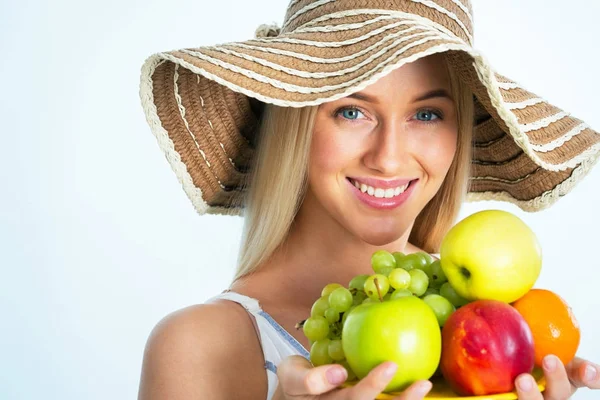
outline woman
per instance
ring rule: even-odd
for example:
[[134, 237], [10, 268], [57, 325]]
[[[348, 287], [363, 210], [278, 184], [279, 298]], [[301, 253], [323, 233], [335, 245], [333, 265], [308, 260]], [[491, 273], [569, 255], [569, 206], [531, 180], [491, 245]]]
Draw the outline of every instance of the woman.
[[[472, 8], [467, 0], [397, 0], [374, 9], [373, 1], [291, 0], [282, 29], [261, 27], [255, 40], [158, 54], [148, 59], [143, 69], [141, 95], [149, 124], [198, 213], [245, 214], [244, 235], [236, 276], [229, 289], [205, 304], [186, 308], [166, 317], [152, 332], [145, 352], [139, 399], [316, 399], [372, 399], [383, 390], [398, 366], [384, 362], [353, 388], [338, 389], [348, 372], [337, 364], [313, 368], [308, 359], [309, 342], [294, 325], [305, 318], [326, 283], [347, 283], [353, 276], [370, 272], [370, 257], [376, 249], [436, 253], [442, 238], [454, 222], [465, 198], [507, 200], [530, 212], [550, 206], [586, 174], [597, 156], [598, 135], [586, 125], [497, 74], [472, 47]], [[519, 399], [567, 399], [578, 386], [600, 387], [597, 365], [578, 358], [566, 367], [550, 355], [543, 366], [548, 388], [542, 396], [529, 375], [517, 377]], [[431, 382], [416, 382], [399, 397], [406, 400], [421, 399], [430, 391]]]

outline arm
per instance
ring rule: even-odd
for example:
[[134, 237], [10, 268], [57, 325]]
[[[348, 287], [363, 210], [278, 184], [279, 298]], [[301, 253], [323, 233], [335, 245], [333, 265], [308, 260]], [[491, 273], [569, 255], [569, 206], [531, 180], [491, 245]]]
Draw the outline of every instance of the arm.
[[169, 315], [159, 322], [149, 336], [144, 352], [138, 400], [185, 400], [206, 398], [217, 400], [224, 399], [255, 399], [266, 398], [267, 388], [266, 372], [263, 367], [264, 361], [251, 321], [245, 311], [237, 305], [229, 302], [192, 306]]

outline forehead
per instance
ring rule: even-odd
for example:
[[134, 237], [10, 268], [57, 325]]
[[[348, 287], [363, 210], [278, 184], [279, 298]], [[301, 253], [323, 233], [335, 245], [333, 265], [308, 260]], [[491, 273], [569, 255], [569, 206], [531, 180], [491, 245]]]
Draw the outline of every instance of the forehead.
[[[443, 57], [436, 55], [432, 55], [404, 65], [394, 70], [374, 83], [364, 89], [361, 92], [377, 95], [391, 95], [394, 93], [417, 93], [440, 89], [450, 90], [450, 79], [446, 63]], [[388, 90], [394, 88], [399, 90]]]

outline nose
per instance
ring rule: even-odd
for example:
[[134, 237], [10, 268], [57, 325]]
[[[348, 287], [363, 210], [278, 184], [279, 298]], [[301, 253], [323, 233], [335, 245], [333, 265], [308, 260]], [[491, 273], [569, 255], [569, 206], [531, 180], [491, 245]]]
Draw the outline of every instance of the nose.
[[364, 157], [364, 162], [367, 167], [378, 172], [382, 175], [391, 176], [395, 176], [398, 172], [402, 164], [405, 160], [407, 150], [406, 145], [408, 144], [401, 131], [402, 127], [397, 122], [379, 126], [370, 139], [368, 148]]

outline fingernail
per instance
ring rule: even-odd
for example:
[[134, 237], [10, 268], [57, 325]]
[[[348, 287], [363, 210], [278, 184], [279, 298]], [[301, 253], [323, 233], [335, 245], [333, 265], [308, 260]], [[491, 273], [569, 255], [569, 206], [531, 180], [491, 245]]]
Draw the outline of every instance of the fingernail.
[[551, 372], [555, 370], [557, 365], [557, 360], [555, 356], [550, 355], [546, 357], [545, 357], [543, 362], [544, 366], [547, 371]]
[[586, 382], [591, 382], [595, 380], [596, 379], [597, 371], [592, 365], [587, 365], [584, 372], [584, 378]]
[[528, 392], [529, 391], [533, 388], [533, 384], [534, 384], [532, 380], [533, 379], [528, 376], [523, 376], [518, 379], [518, 385], [520, 389], [524, 392]]
[[346, 381], [347, 375], [347, 371], [343, 368], [334, 367], [329, 369], [326, 372], [326, 376], [329, 383], [333, 385], [338, 385]]
[[383, 373], [383, 375], [385, 378], [389, 378], [393, 377], [397, 370], [397, 365], [394, 363], [390, 363], [385, 369]]

